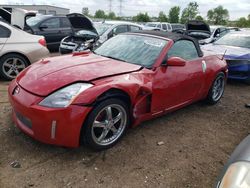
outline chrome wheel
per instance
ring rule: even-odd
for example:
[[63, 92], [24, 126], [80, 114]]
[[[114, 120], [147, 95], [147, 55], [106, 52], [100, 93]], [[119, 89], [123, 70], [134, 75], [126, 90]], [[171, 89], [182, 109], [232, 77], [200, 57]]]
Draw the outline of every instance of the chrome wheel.
[[118, 104], [110, 104], [102, 109], [96, 116], [93, 123], [91, 131], [91, 134], [94, 142], [99, 145], [105, 146], [109, 145], [113, 143], [118, 139], [120, 138], [126, 127], [128, 117], [126, 111], [123, 106], [122, 106]]
[[218, 101], [222, 96], [224, 91], [225, 82], [224, 77], [225, 76], [222, 75], [218, 76], [214, 82], [212, 90], [212, 97], [214, 101]]
[[16, 58], [9, 58], [4, 61], [2, 66], [2, 70], [5, 75], [10, 78], [13, 78], [14, 79], [22, 70], [26, 68], [26, 66], [25, 61], [24, 61], [21, 59], [14, 57]]

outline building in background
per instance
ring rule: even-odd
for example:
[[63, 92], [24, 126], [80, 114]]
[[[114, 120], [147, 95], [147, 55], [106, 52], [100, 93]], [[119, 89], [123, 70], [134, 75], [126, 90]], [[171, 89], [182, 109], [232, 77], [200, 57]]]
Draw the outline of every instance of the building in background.
[[0, 5], [0, 7], [6, 7], [15, 8], [19, 8], [23, 9], [28, 10], [38, 11], [38, 13], [46, 15], [55, 15], [60, 16], [65, 15], [70, 13], [70, 9], [60, 7], [49, 5]]

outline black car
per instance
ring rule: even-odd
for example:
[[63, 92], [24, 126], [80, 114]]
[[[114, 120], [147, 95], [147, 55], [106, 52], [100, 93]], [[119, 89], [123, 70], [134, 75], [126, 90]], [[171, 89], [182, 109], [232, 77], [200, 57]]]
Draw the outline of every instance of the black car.
[[27, 23], [30, 27], [32, 29], [32, 33], [38, 35], [42, 35], [46, 38], [47, 46], [50, 51], [54, 51], [59, 49], [60, 41], [65, 37], [73, 34], [73, 31], [70, 22], [66, 16], [59, 16], [45, 15], [42, 15], [34, 17], [27, 19]]

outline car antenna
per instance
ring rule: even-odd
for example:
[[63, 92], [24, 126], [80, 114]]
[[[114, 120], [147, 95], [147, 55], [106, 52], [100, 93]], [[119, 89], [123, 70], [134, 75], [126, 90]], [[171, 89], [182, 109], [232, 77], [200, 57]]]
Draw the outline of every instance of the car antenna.
[[228, 49], [226, 49], [223, 55], [221, 60], [223, 60], [226, 54], [227, 50]]

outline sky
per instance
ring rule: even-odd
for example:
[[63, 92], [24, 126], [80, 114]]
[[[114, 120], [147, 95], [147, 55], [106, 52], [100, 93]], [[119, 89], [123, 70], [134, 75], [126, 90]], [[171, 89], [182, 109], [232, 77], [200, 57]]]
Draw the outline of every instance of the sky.
[[[131, 16], [135, 15], [140, 12], [147, 12], [151, 16], [158, 16], [159, 11], [163, 11], [168, 14], [169, 9], [174, 6], [180, 6], [181, 10], [186, 7], [190, 0], [122, 0], [122, 16]], [[97, 9], [102, 9], [108, 12], [109, 10], [110, 0], [1, 0], [0, 4], [45, 4], [58, 6], [71, 9], [70, 12], [81, 12], [83, 7], [88, 7], [91, 14], [94, 14]], [[229, 10], [231, 20], [235, 20], [241, 17], [247, 17], [250, 13], [250, 0], [195, 0], [199, 5], [200, 16], [206, 17], [208, 10], [216, 7], [220, 5]], [[120, 12], [120, 0], [112, 0], [112, 12], [113, 10], [118, 16]]]

